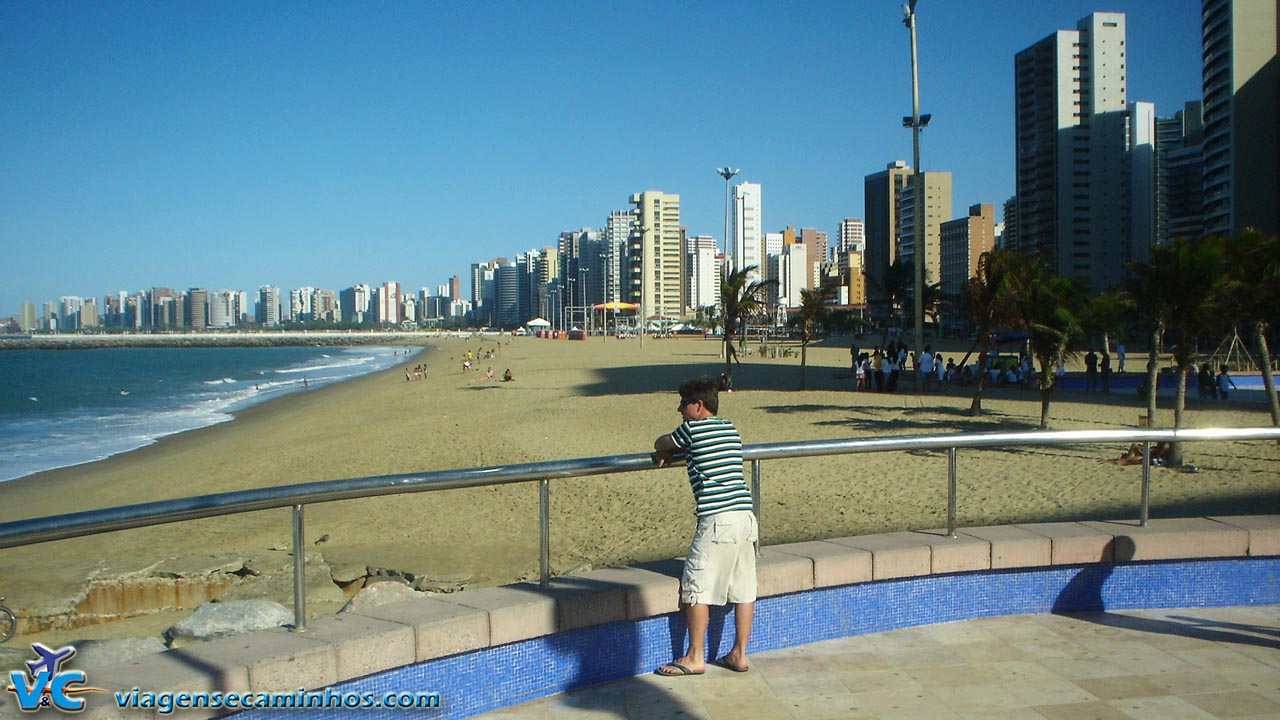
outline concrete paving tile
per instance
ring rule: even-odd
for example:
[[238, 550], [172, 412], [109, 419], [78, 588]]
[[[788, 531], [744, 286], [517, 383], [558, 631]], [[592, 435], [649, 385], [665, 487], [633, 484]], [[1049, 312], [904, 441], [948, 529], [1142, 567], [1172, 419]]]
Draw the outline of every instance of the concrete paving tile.
[[1085, 659], [1095, 657], [1095, 654], [1087, 649], [1059, 637], [1055, 636], [1036, 641], [1008, 640], [1008, 644], [1030, 658], [1040, 660], [1051, 659]]
[[1142, 675], [1149, 681], [1159, 686], [1170, 690], [1171, 694], [1182, 695], [1196, 693], [1221, 691], [1227, 681], [1214, 673], [1197, 670], [1188, 672], [1177, 672]]
[[1089, 702], [1100, 699], [1069, 680], [1055, 677], [1051, 679], [1036, 679], [1020, 680], [1004, 683], [1004, 688], [1031, 706]]
[[624, 707], [626, 720], [710, 720], [711, 716], [701, 704], [693, 705], [685, 702], [669, 701], [642, 704], [627, 703]]
[[1196, 666], [1175, 655], [1161, 651], [1146, 645], [1128, 644], [1121, 644], [1115, 652], [1104, 650], [1099, 653], [1099, 657], [1124, 669], [1133, 674], [1147, 674], [1188, 671], [1193, 670]]
[[879, 691], [856, 694], [859, 701], [880, 718], [919, 718], [923, 720], [929, 718], [954, 718], [958, 717], [942, 700], [927, 690], [922, 689], [912, 692]]
[[1023, 708], [1006, 711], [994, 712], [960, 713], [959, 716], [962, 720], [1046, 720], [1045, 716], [1029, 708]]
[[1036, 706], [1032, 708], [1048, 720], [1131, 720], [1130, 716], [1119, 709], [1107, 703], [1100, 701]]
[[1157, 697], [1173, 694], [1169, 689], [1156, 684], [1141, 676], [1133, 675], [1112, 677], [1095, 677], [1074, 679], [1076, 684], [1098, 698], [1105, 701], [1128, 698]]
[[751, 702], [726, 698], [722, 700], [710, 701], [704, 701], [704, 707], [709, 717], [714, 720], [792, 720], [795, 716], [783, 705], [775, 699]]
[[1094, 658], [1070, 659], [1047, 658], [1040, 660], [1040, 663], [1053, 672], [1065, 678], [1072, 680], [1081, 678], [1110, 677], [1122, 676], [1131, 674], [1130, 672], [1112, 663]]
[[908, 672], [913, 677], [923, 686], [927, 688], [940, 688], [967, 685], [993, 685], [1001, 682], [1002, 678], [985, 666], [977, 665], [959, 664], [961, 665], [913, 669]]
[[1135, 720], [1214, 720], [1214, 716], [1176, 696], [1147, 698], [1134, 698], [1110, 701], [1112, 706], [1122, 711], [1126, 716]]
[[1259, 663], [1275, 668], [1280, 669], [1280, 646], [1276, 647], [1264, 647], [1252, 645], [1242, 645], [1236, 646], [1237, 652], [1249, 657]]
[[972, 684], [930, 688], [930, 691], [952, 710], [958, 713], [992, 712], [1013, 710], [1026, 706], [1023, 701], [1001, 686], [994, 684]]
[[1034, 656], [1030, 656], [1008, 643], [998, 640], [991, 641], [977, 641], [970, 643], [953, 644], [946, 646], [950, 652], [965, 661], [970, 662], [995, 662], [1040, 659]]
[[925, 687], [905, 670], [899, 669], [892, 670], [848, 671], [835, 672], [837, 677], [850, 691], [856, 693], [879, 691], [910, 692], [921, 690]]
[[1220, 645], [1190, 650], [1172, 651], [1172, 655], [1194, 666], [1207, 669], [1218, 669], [1232, 667], [1255, 667], [1259, 661], [1239, 651], [1234, 647]]
[[1246, 691], [1230, 691], [1225, 692], [1179, 695], [1186, 701], [1220, 718], [1230, 718], [1251, 715], [1269, 715], [1280, 718], [1280, 704], [1272, 701], [1258, 694]]
[[1064, 680], [1063, 679], [1038, 662], [1028, 661], [1003, 661], [1005, 662], [982, 663], [974, 663], [975, 667], [985, 668], [995, 675], [1002, 683], [1032, 681], [1039, 680], [1047, 682]]
[[926, 648], [924, 649], [905, 649], [894, 651], [887, 651], [883, 654], [891, 662], [904, 669], [936, 667], [959, 664], [963, 660], [959, 656], [946, 650], [938, 648]]
[[833, 671], [889, 670], [896, 669], [895, 665], [882, 655], [874, 652], [853, 652], [843, 656], [830, 656], [824, 659], [824, 663]]

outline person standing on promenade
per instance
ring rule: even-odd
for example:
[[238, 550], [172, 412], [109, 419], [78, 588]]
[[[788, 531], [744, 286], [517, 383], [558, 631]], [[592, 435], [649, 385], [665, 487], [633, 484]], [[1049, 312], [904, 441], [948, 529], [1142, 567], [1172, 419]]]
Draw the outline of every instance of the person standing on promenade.
[[1117, 372], [1123, 373], [1125, 370], [1126, 351], [1124, 346], [1123, 341], [1118, 341], [1115, 348], [1117, 359]]
[[1085, 378], [1085, 392], [1095, 392], [1098, 388], [1098, 356], [1091, 348], [1084, 358], [1086, 367]]
[[744, 480], [741, 437], [733, 423], [718, 416], [718, 393], [714, 381], [702, 377], [681, 383], [678, 409], [683, 421], [674, 431], [656, 438], [652, 458], [659, 468], [671, 464], [677, 453], [682, 453], [695, 501], [696, 527], [685, 561], [680, 584], [680, 606], [686, 622], [689, 638], [686, 654], [658, 668], [654, 673], [668, 677], [704, 674], [706, 666], [705, 643], [710, 605], [734, 604], [735, 639], [731, 650], [713, 663], [739, 673], [749, 670], [746, 651], [753, 621], [756, 596], [756, 560], [758, 549], [758, 526], [749, 489]]
[[1110, 391], [1110, 382], [1112, 371], [1110, 355], [1104, 350], [1101, 355], [1100, 377], [1101, 381], [1101, 392], [1108, 395]]

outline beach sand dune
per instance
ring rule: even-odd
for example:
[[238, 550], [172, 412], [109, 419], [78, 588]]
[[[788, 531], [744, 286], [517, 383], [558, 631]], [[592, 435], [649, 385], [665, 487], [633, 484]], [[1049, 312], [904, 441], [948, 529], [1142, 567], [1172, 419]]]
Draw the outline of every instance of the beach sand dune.
[[[721, 373], [717, 342], [702, 339], [561, 341], [492, 337], [438, 340], [408, 363], [428, 365], [427, 378], [407, 383], [401, 368], [286, 397], [239, 413], [235, 421], [163, 439], [155, 445], [98, 462], [0, 484], [0, 521], [232, 490], [343, 478], [645, 452], [679, 421], [674, 389], [683, 378]], [[378, 497], [308, 506], [306, 512], [308, 538], [329, 537], [314, 549], [330, 567], [361, 566], [487, 586], [537, 576], [537, 483]], [[806, 390], [799, 392], [799, 359], [744, 353], [732, 394], [722, 394], [722, 413], [737, 423], [747, 444], [807, 439], [1034, 429], [1040, 417], [1037, 393], [1004, 388], [988, 390], [983, 417], [968, 417], [971, 388], [925, 394], [850, 393], [847, 344], [809, 349]], [[946, 526], [946, 453], [912, 451], [763, 462], [761, 531], [765, 544], [898, 530]], [[204, 558], [206, 565], [287, 562], [289, 510], [281, 509], [127, 531], [11, 549], [0, 555], [0, 590], [20, 612], [39, 613], [82, 597], [88, 579], [155, 574], [158, 563]], [[1140, 469], [1103, 463], [1125, 448], [1081, 445], [960, 451], [958, 522], [968, 527], [1015, 522], [1137, 517]], [[552, 571], [557, 572], [682, 555], [693, 520], [690, 493], [682, 468], [551, 481]], [[1186, 450], [1201, 472], [1152, 471], [1153, 517], [1280, 512], [1280, 450], [1275, 443], [1199, 443]], [[1134, 427], [1143, 409], [1134, 393], [1105, 396], [1060, 392], [1052, 405], [1052, 429]], [[1187, 417], [1191, 426], [1269, 426], [1264, 405], [1193, 401]], [[111, 635], [110, 628], [61, 629], [59, 639]], [[464, 373], [460, 362], [466, 351], [498, 353]], [[311, 613], [334, 612], [335, 603], [313, 602]], [[485, 379], [487, 366], [498, 379], [510, 367], [515, 382]], [[1155, 418], [1158, 426], [1173, 425], [1167, 407]]]

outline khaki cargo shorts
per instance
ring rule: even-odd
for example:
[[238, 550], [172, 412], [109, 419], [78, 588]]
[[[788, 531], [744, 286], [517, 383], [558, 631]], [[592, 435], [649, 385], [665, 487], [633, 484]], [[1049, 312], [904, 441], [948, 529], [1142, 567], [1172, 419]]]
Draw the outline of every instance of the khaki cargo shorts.
[[697, 526], [686, 557], [680, 585], [680, 602], [687, 604], [718, 605], [755, 602], [757, 596], [756, 561], [758, 550], [758, 524], [753, 512], [745, 510], [722, 513], [698, 518]]

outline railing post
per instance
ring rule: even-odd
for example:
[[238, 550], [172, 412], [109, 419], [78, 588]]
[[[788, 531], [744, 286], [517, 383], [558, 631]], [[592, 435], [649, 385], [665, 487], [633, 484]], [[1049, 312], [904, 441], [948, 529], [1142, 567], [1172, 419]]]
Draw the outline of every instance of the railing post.
[[549, 522], [549, 483], [548, 479], [541, 479], [539, 485], [539, 523], [540, 545], [540, 585], [545, 587], [549, 584], [550, 576], [550, 554], [549, 543], [550, 539]]
[[1140, 527], [1146, 527], [1148, 523], [1149, 515], [1150, 460], [1150, 441], [1144, 441], [1143, 446], [1143, 454], [1140, 511]]
[[956, 538], [957, 490], [957, 448], [951, 446], [948, 450], [948, 517], [947, 524], [948, 537]]
[[294, 614], [295, 618], [294, 631], [305, 631], [306, 614], [305, 609], [305, 560], [304, 505], [292, 505], [293, 584]]
[[757, 523], [758, 529], [760, 524], [761, 505], [760, 482], [761, 477], [760, 464], [760, 460], [751, 460], [751, 491], [753, 502], [753, 509], [757, 519]]

